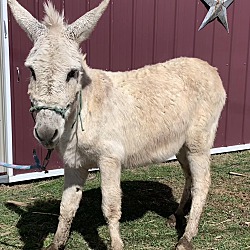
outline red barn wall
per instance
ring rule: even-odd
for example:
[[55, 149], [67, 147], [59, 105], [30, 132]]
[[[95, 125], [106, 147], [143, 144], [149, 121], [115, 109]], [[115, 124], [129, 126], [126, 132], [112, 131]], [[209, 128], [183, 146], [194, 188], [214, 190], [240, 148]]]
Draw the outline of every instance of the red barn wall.
[[[199, 0], [111, 0], [109, 7], [101, 19], [89, 40], [82, 44], [83, 51], [87, 53], [87, 59], [90, 66], [107, 70], [123, 71], [138, 68], [147, 64], [162, 62], [169, 59], [181, 56], [197, 57], [205, 60], [217, 67], [222, 78], [228, 97], [226, 106], [221, 117], [215, 144], [216, 147], [246, 144], [250, 142], [250, 55], [249, 51], [250, 45], [250, 17], [249, 13], [250, 5], [250, 0], [235, 1], [228, 9], [229, 34], [217, 20], [209, 24], [202, 30], [198, 32], [199, 27], [207, 12], [205, 5]], [[46, 153], [33, 138], [32, 132], [34, 123], [29, 113], [30, 102], [26, 92], [29, 79], [29, 72], [24, 66], [24, 61], [32, 45], [29, 40], [13, 19], [9, 12], [9, 23], [11, 67], [10, 72], [11, 78], [13, 134], [13, 148], [14, 162], [30, 164], [32, 160], [32, 149], [36, 148], [40, 157], [44, 157]], [[88, 10], [96, 6], [101, 0], [52, 0], [58, 10], [64, 9], [66, 20], [72, 22]], [[18, 1], [35, 16], [41, 20], [43, 15], [43, 0], [20, 0]], [[60, 162], [55, 156], [53, 160], [53, 167], [60, 167]], [[20, 73], [18, 82], [17, 67]]]

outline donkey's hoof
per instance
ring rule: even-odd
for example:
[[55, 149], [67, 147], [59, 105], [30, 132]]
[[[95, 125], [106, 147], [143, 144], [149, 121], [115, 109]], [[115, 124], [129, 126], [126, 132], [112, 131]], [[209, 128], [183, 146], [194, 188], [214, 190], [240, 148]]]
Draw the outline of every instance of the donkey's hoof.
[[174, 214], [172, 214], [172, 215], [168, 217], [167, 222], [167, 224], [171, 226], [171, 227], [178, 228], [185, 228], [186, 226], [186, 220], [185, 216], [178, 215]]
[[174, 249], [179, 250], [192, 250], [193, 248], [191, 243], [187, 240], [185, 236], [181, 238], [176, 246], [176, 248]]
[[166, 224], [174, 228], [175, 228], [176, 224], [176, 216], [173, 214], [169, 216], [166, 222]]

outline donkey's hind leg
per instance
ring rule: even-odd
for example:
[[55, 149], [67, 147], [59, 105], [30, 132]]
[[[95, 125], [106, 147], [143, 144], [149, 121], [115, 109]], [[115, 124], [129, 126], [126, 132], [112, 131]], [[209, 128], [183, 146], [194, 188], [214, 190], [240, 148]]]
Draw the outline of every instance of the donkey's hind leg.
[[[191, 199], [192, 199], [190, 212], [189, 217], [186, 228], [184, 233], [177, 244], [176, 249], [181, 250], [186, 249], [184, 250], [192, 249], [191, 241], [193, 237], [197, 234], [200, 218], [205, 204], [209, 189], [211, 181], [210, 170], [210, 149], [214, 141], [216, 131], [220, 112], [217, 112], [217, 116], [210, 112], [209, 113], [210, 107], [207, 107], [208, 111], [207, 110], [206, 114], [211, 114], [211, 117], [204, 116], [204, 111], [203, 109], [200, 115], [197, 114], [200, 119], [193, 123], [192, 127], [188, 131], [185, 144], [186, 152], [186, 158], [188, 162], [189, 169], [189, 173], [191, 177]], [[186, 212], [180, 208], [184, 205], [180, 205], [179, 211], [176, 213]], [[218, 105], [218, 109], [220, 108]]]
[[[185, 250], [192, 249], [191, 240], [196, 235], [198, 231], [198, 227], [200, 219], [206, 200], [210, 185], [210, 155], [209, 150], [205, 151], [197, 152], [193, 152], [189, 150], [187, 154], [187, 159], [188, 159], [191, 178], [191, 197], [192, 199], [190, 213], [189, 217], [185, 231], [183, 235], [177, 244], [176, 249], [180, 250], [185, 249]], [[183, 198], [178, 209], [176, 214], [184, 212], [183, 206], [186, 205]]]
[[192, 201], [191, 194], [192, 179], [191, 175], [189, 163], [187, 156], [187, 149], [184, 145], [180, 150], [177, 155], [176, 154], [177, 159], [181, 165], [182, 169], [184, 173], [185, 179], [185, 183], [182, 195], [178, 208], [175, 213], [175, 215], [179, 217], [183, 217], [189, 213], [191, 205], [191, 199]]
[[192, 181], [189, 164], [187, 157], [187, 149], [184, 145], [179, 151], [176, 157], [180, 164], [182, 168], [185, 178], [185, 183], [181, 199], [178, 207], [174, 214], [173, 214], [169, 217], [168, 222], [171, 226], [175, 226], [178, 230], [180, 235], [182, 235], [184, 231], [183, 232], [183, 227], [185, 227], [186, 223], [185, 215], [189, 213], [191, 205], [191, 189]]

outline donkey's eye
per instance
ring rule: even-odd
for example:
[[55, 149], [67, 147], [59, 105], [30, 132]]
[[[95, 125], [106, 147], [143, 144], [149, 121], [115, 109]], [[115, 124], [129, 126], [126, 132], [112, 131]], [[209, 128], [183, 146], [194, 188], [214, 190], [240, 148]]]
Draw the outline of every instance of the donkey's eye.
[[66, 81], [69, 82], [72, 78], [77, 79], [79, 75], [79, 71], [77, 69], [73, 69], [68, 73]]
[[36, 77], [34, 69], [31, 67], [29, 67], [31, 74], [34, 80], [36, 81]]

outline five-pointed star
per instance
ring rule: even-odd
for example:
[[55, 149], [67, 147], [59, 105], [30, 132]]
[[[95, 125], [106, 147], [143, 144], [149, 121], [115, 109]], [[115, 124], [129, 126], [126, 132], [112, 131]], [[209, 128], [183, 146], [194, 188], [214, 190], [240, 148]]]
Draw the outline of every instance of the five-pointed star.
[[210, 8], [204, 20], [199, 28], [199, 30], [200, 30], [206, 26], [206, 25], [217, 17], [218, 17], [221, 22], [228, 32], [229, 32], [228, 24], [227, 19], [227, 13], [226, 11], [227, 7], [235, 0], [204, 0], [210, 7]]

